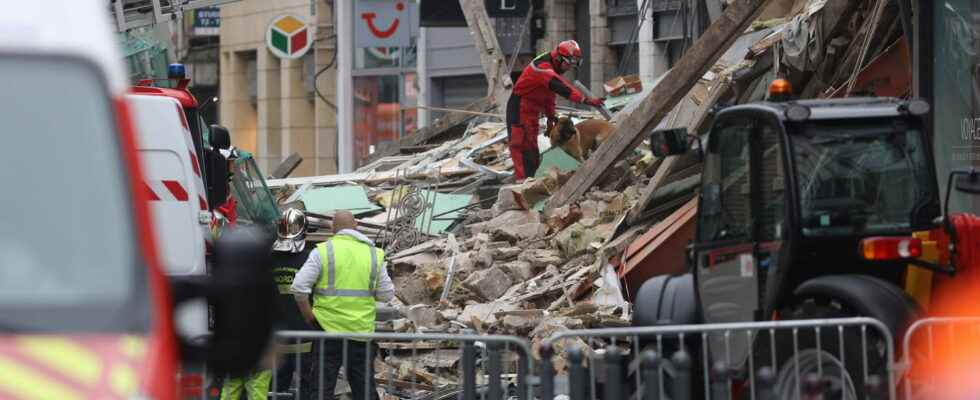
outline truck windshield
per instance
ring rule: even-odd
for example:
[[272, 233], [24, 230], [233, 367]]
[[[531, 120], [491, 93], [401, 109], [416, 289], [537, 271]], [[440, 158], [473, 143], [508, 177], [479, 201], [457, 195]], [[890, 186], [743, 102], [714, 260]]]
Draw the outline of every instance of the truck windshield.
[[95, 68], [84, 62], [73, 59], [32, 56], [0, 55], [0, 85], [8, 95], [0, 97], [0, 118], [3, 122], [0, 177], [5, 186], [0, 192], [0, 285], [0, 331], [131, 331], [145, 329], [147, 315], [145, 273], [139, 263], [123, 165], [116, 136], [113, 108], [104, 80]]
[[791, 136], [801, 203], [801, 223], [804, 236], [826, 236], [880, 234], [907, 231], [912, 228], [912, 215], [917, 207], [931, 198], [935, 190], [931, 178], [922, 132], [906, 121], [891, 119], [869, 119], [840, 121], [817, 121], [805, 124], [801, 134]]

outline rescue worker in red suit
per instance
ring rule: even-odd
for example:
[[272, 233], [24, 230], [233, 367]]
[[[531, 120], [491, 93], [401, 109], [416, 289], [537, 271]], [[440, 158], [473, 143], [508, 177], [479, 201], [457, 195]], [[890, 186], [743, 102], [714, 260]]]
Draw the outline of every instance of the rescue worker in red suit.
[[515, 178], [519, 182], [529, 177], [533, 177], [540, 163], [540, 155], [537, 142], [539, 131], [539, 120], [542, 114], [548, 118], [548, 129], [557, 121], [555, 94], [560, 95], [574, 103], [584, 104], [597, 107], [603, 105], [603, 100], [598, 98], [587, 98], [567, 80], [560, 75], [581, 63], [581, 50], [574, 40], [561, 41], [555, 49], [535, 58], [523, 71], [514, 87], [507, 104], [506, 117], [510, 153], [514, 164]]

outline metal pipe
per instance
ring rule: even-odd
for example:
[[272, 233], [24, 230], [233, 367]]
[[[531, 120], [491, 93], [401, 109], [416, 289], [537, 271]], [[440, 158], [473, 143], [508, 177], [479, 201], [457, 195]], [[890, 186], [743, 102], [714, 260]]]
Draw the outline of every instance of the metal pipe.
[[552, 345], [549, 343], [543, 343], [538, 350], [541, 358], [539, 375], [541, 380], [540, 384], [541, 390], [540, 398], [550, 400], [554, 398], [554, 371], [552, 362], [552, 358], [554, 354]]
[[641, 364], [641, 368], [643, 380], [642, 391], [642, 399], [647, 400], [660, 400], [660, 366], [661, 360], [657, 352], [651, 350], [647, 350], [640, 354]]
[[472, 342], [467, 342], [463, 344], [461, 366], [462, 364], [462, 380], [463, 400], [475, 400], [476, 383], [475, 381], [476, 377], [475, 362], [475, 349]]
[[489, 399], [494, 400], [501, 400], [503, 397], [501, 382], [502, 364], [500, 347], [498, 343], [491, 342], [487, 344], [488, 361], [486, 371], [489, 376], [488, 385], [489, 383], [488, 394]]
[[583, 351], [577, 346], [568, 350], [569, 368], [569, 379], [570, 389], [569, 394], [570, 400], [586, 400], [588, 387], [586, 385], [587, 378], [583, 363]]
[[692, 386], [691, 371], [692, 361], [690, 355], [682, 348], [671, 357], [671, 361], [675, 369], [675, 375], [671, 393], [671, 398], [675, 400], [691, 399]]
[[622, 361], [622, 351], [614, 345], [606, 348], [605, 360], [606, 380], [604, 387], [604, 399], [622, 399], [626, 398], [624, 389]]

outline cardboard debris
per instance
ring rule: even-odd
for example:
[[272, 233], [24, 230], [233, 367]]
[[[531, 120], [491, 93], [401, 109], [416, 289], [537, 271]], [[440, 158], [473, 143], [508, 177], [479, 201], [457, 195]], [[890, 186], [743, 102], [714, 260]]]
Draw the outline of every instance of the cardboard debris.
[[614, 78], [604, 83], [604, 88], [607, 95], [611, 97], [616, 97], [624, 95], [628, 95], [638, 93], [643, 90], [643, 85], [638, 75], [628, 75]]

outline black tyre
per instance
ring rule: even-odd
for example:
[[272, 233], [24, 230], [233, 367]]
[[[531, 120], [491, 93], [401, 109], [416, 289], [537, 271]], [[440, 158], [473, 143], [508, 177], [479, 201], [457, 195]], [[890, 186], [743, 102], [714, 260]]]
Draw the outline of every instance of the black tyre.
[[[791, 329], [776, 332], [776, 354], [766, 350], [762, 359], [757, 359], [757, 365], [770, 365], [775, 358], [776, 379], [774, 389], [777, 398], [782, 399], [806, 398], [807, 394], [823, 394], [823, 398], [851, 400], [875, 399], [880, 397], [882, 391], [888, 393], [884, 383], [887, 376], [887, 343], [876, 330], [856, 326], [843, 328], [827, 327], [820, 329], [819, 334], [813, 328], [799, 329], [795, 336]], [[781, 314], [784, 319], [817, 319], [854, 317], [859, 315], [835, 300], [823, 298], [806, 298], [797, 304], [784, 310]]]

